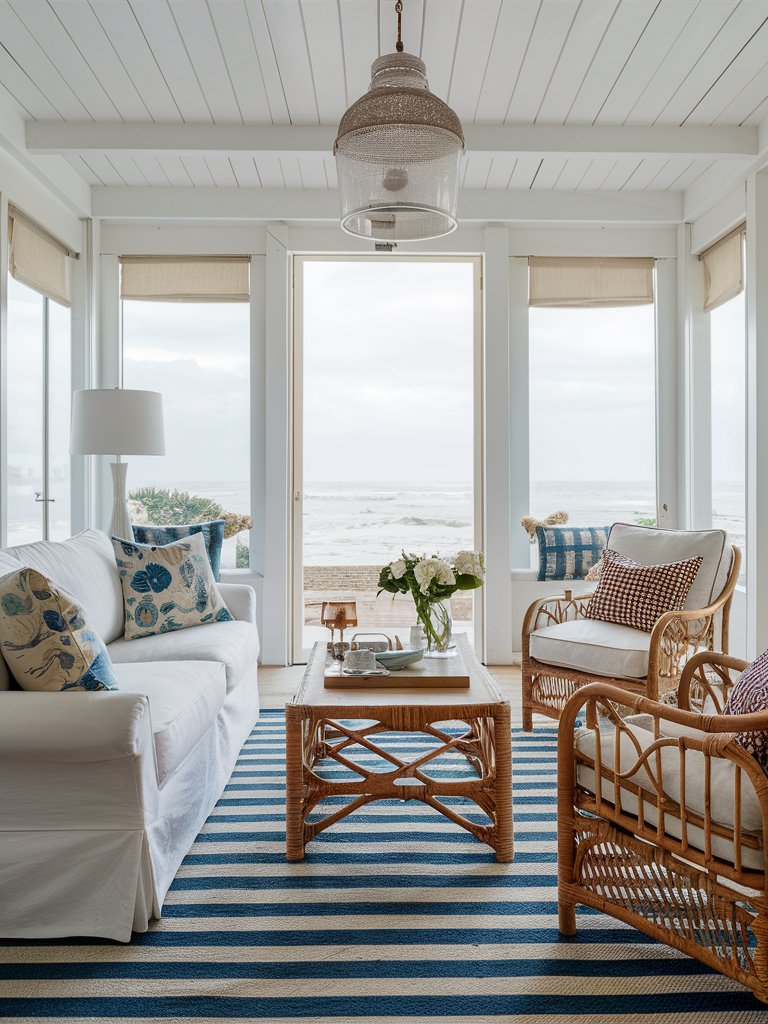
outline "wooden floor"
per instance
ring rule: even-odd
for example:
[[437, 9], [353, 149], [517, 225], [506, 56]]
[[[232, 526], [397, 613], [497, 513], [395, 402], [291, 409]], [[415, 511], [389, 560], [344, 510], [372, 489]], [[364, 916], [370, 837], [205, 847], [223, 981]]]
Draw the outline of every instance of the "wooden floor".
[[[283, 708], [286, 702], [290, 700], [298, 689], [302, 678], [305, 666], [282, 667], [266, 666], [260, 667], [258, 677], [262, 708]], [[519, 666], [498, 666], [490, 668], [504, 693], [508, 695], [512, 704], [513, 719], [519, 720], [521, 695], [521, 678]]]

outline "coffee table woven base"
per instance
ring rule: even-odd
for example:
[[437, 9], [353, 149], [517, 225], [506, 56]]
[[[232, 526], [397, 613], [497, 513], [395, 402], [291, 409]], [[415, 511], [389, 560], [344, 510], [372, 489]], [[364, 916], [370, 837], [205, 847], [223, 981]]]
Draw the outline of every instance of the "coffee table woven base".
[[[306, 844], [319, 833], [372, 801], [385, 799], [418, 800], [433, 808], [495, 850], [497, 861], [513, 860], [510, 709], [489, 673], [480, 665], [464, 637], [458, 639], [471, 676], [470, 689], [461, 691], [373, 690], [324, 690], [321, 684], [325, 661], [324, 645], [315, 645], [300, 692], [286, 708], [287, 781], [286, 808], [287, 860], [302, 860]], [[434, 741], [432, 748], [408, 762], [376, 742], [379, 733], [421, 733]], [[452, 780], [436, 779], [427, 774], [431, 762], [448, 753], [461, 754], [477, 774]], [[473, 822], [454, 807], [443, 802], [444, 797], [461, 797], [473, 802], [488, 818], [486, 825]], [[308, 815], [327, 797], [348, 796], [350, 802], [317, 821], [307, 822]], [[321, 761], [330, 761], [356, 774], [356, 779], [339, 781], [324, 778], [315, 770]], [[388, 762], [390, 770], [375, 771], [358, 762], [353, 748]], [[466, 728], [455, 730], [455, 723], [463, 723]], [[451, 732], [440, 726], [452, 722]]]

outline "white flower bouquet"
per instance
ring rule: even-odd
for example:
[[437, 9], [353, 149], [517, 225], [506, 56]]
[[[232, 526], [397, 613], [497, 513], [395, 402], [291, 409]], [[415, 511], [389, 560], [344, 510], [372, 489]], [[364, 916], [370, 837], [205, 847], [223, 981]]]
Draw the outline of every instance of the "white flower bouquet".
[[411, 594], [415, 604], [418, 618], [424, 630], [428, 649], [444, 652], [450, 642], [451, 621], [448, 601], [456, 591], [476, 589], [483, 585], [485, 570], [483, 553], [470, 551], [460, 551], [451, 561], [436, 554], [431, 556], [402, 553], [401, 557], [383, 568], [379, 578], [379, 592]]

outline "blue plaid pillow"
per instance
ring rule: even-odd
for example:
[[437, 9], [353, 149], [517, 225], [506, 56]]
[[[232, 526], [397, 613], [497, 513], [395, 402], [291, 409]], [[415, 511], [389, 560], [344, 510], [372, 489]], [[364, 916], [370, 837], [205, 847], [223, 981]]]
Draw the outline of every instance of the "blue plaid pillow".
[[224, 538], [225, 520], [221, 519], [204, 523], [184, 525], [168, 525], [162, 526], [133, 524], [134, 539], [138, 544], [163, 546], [199, 533], [203, 535], [206, 549], [215, 581], [220, 581], [220, 568], [222, 547]]
[[610, 526], [600, 527], [536, 527], [536, 533], [539, 549], [539, 580], [573, 580], [585, 578], [593, 564], [600, 559], [602, 551], [607, 545]]

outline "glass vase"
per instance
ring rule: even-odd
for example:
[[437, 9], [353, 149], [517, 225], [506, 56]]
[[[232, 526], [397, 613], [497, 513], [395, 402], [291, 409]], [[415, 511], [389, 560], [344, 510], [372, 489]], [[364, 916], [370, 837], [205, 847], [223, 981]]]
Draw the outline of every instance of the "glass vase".
[[452, 619], [450, 599], [446, 600], [427, 604], [420, 612], [419, 617], [423, 627], [426, 642], [425, 657], [439, 658], [444, 657], [452, 657], [456, 651], [452, 644]]

